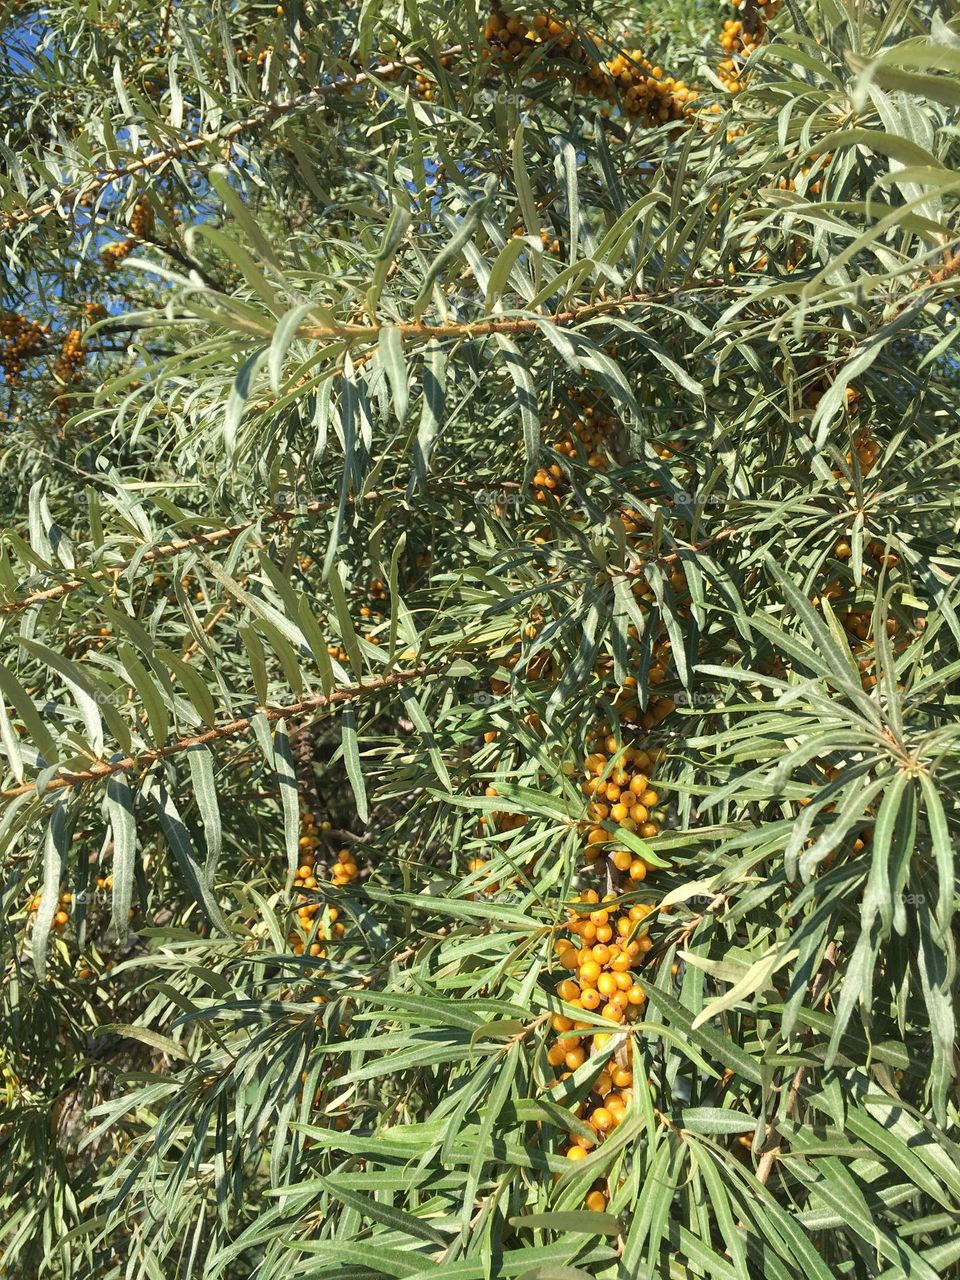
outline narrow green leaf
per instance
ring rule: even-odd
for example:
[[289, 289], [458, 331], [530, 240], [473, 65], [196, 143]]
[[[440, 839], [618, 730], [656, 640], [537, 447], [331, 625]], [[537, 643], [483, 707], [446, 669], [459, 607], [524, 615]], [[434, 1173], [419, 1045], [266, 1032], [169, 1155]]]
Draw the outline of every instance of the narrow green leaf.
[[104, 803], [110, 826], [113, 848], [111, 871], [113, 882], [111, 893], [111, 915], [113, 927], [121, 940], [127, 937], [136, 865], [137, 836], [133, 794], [126, 776], [121, 773], [114, 773], [108, 779], [105, 791]]
[[219, 805], [214, 772], [214, 758], [209, 749], [199, 744], [188, 749], [187, 756], [195, 794], [204, 830], [206, 853], [203, 875], [207, 885], [213, 888], [217, 869], [222, 850], [222, 831]]
[[402, 424], [406, 416], [409, 400], [408, 372], [403, 350], [402, 336], [400, 330], [393, 324], [383, 324], [380, 330], [378, 346], [380, 360], [387, 375], [393, 398], [393, 405], [398, 422]]

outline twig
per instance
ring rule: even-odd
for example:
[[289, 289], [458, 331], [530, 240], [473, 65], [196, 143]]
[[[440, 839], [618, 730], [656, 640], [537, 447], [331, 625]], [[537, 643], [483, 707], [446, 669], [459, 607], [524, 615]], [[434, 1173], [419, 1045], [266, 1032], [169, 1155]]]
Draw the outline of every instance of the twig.
[[[775, 1120], [770, 1126], [757, 1170], [757, 1179], [762, 1184], [766, 1183], [781, 1152], [782, 1142]], [[826, 950], [820, 968], [811, 986], [811, 1003], [814, 1008], [819, 1000], [828, 979], [835, 967], [836, 945], [831, 941]], [[807, 1067], [802, 1063], [796, 1070], [790, 1086], [784, 1111], [784, 1119], [789, 1118], [796, 1103]]]
[[[238, 136], [286, 117], [321, 104], [331, 96], [340, 93], [344, 88], [370, 81], [376, 76], [387, 76], [404, 68], [420, 65], [420, 58], [413, 54], [394, 62], [379, 65], [370, 72], [360, 72], [354, 77], [344, 78], [329, 85], [317, 87], [284, 103], [271, 103], [235, 122], [222, 132], [213, 131], [199, 134], [121, 165], [80, 185], [65, 188], [56, 199], [0, 218], [0, 224], [8, 228], [51, 213], [62, 214], [62, 204], [72, 196], [71, 212], [87, 197], [99, 192], [114, 182], [157, 169], [207, 146], [220, 144], [227, 149]], [[449, 55], [460, 53], [460, 46], [454, 46], [443, 53]]]
[[[69, 594], [92, 582], [122, 575], [133, 562], [126, 561], [119, 565], [96, 571], [87, 578], [69, 580], [52, 587], [0, 605], [0, 615], [17, 612], [37, 604], [60, 598]], [[148, 551], [140, 558], [140, 563], [151, 563], [194, 546], [214, 544], [227, 538], [236, 536], [250, 528], [254, 522], [248, 522], [207, 532], [159, 546]]]
[[[61, 774], [48, 784], [47, 790], [80, 786], [119, 774], [143, 770], [157, 762], [179, 754], [193, 747], [232, 738], [249, 731], [252, 717], [243, 717], [175, 741], [167, 746], [152, 749], [111, 762], [96, 762], [87, 770]], [[394, 673], [361, 685], [349, 686], [327, 695], [313, 695], [289, 706], [263, 708], [260, 712], [269, 722], [306, 714], [356, 700], [364, 695], [375, 693], [431, 673], [423, 665], [407, 671]], [[25, 783], [16, 787], [0, 791], [0, 799], [9, 800], [19, 796], [36, 792], [36, 783]]]

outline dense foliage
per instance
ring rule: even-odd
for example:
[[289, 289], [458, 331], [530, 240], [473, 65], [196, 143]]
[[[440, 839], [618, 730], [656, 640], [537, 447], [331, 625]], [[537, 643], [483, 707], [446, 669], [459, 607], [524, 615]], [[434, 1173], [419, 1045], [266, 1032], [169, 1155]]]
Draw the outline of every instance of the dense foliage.
[[960, 633], [957, 574], [960, 15], [929, 0], [555, 5], [541, 11], [435, 2], [25, 1], [1, 10], [0, 705], [3, 933], [0, 943], [0, 1274], [20, 1280], [357, 1277], [782, 1280], [960, 1276], [960, 1119], [955, 1046]]

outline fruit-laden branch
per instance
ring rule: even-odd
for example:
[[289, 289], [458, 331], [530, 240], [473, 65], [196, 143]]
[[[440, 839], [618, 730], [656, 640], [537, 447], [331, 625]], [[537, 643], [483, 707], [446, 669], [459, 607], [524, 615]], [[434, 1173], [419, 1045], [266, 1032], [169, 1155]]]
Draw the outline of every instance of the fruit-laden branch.
[[[119, 773], [139, 772], [162, 760], [175, 756], [194, 747], [234, 738], [250, 730], [252, 717], [242, 717], [196, 734], [178, 739], [166, 746], [152, 749], [111, 762], [95, 762], [87, 770], [61, 773], [48, 784], [46, 790], [78, 787], [105, 779]], [[316, 694], [284, 707], [265, 707], [259, 712], [269, 721], [301, 717], [321, 710], [356, 701], [364, 696], [397, 686], [407, 681], [435, 673], [422, 666], [337, 690], [329, 695]], [[0, 799], [10, 800], [36, 791], [36, 783], [26, 783], [0, 792]]]
[[[401, 69], [420, 65], [422, 59], [414, 54], [392, 62], [380, 64], [369, 72], [360, 72], [355, 76], [341, 78], [328, 85], [319, 86], [284, 103], [272, 103], [234, 123], [224, 130], [202, 133], [128, 162], [91, 179], [87, 183], [65, 187], [54, 200], [18, 212], [0, 215], [0, 225], [9, 228], [52, 213], [65, 214], [64, 203], [72, 196], [71, 213], [85, 199], [98, 193], [114, 182], [155, 170], [209, 146], [220, 145], [228, 151], [233, 140], [244, 134], [322, 103], [331, 95], [340, 93], [346, 88], [367, 82], [378, 76], [388, 76]], [[457, 54], [462, 48], [458, 45], [443, 51], [442, 56]]]

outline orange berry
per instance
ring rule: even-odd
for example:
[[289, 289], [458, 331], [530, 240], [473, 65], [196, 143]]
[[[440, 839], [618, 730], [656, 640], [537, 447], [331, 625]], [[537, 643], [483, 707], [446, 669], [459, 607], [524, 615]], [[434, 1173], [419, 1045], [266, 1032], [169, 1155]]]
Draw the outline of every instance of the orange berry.
[[606, 1100], [606, 1105], [614, 1119], [614, 1123], [617, 1124], [621, 1121], [626, 1111], [626, 1104], [622, 1098], [616, 1094], [610, 1094]]

